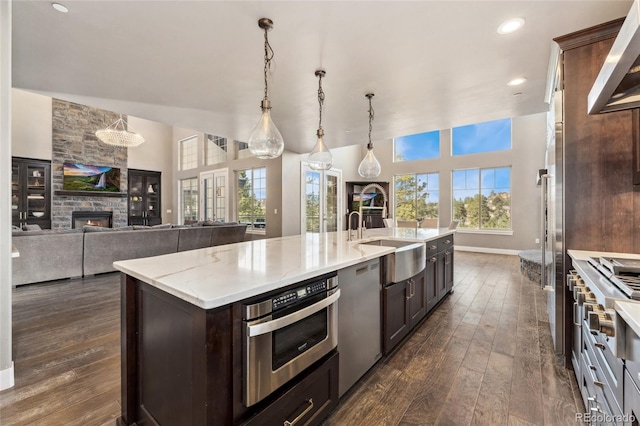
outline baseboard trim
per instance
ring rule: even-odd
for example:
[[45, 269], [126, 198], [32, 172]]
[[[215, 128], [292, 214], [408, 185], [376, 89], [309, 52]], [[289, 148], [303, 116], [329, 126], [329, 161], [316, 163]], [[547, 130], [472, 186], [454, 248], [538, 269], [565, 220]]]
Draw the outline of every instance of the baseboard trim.
[[14, 380], [14, 366], [13, 361], [8, 369], [0, 370], [0, 391], [13, 387], [15, 383]]
[[459, 251], [474, 252], [492, 254], [512, 255], [516, 256], [521, 252], [518, 250], [501, 249], [481, 247], [465, 246], [454, 245], [455, 250]]

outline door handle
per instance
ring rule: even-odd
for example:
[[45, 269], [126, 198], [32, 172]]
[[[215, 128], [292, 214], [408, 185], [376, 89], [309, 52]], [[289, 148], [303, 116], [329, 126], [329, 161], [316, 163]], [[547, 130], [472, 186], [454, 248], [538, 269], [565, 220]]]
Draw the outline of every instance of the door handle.
[[313, 409], [314, 405], [312, 398], [309, 398], [306, 402], [309, 406], [302, 412], [292, 421], [290, 422], [287, 420], [284, 421], [283, 426], [293, 426], [298, 423], [301, 419]]

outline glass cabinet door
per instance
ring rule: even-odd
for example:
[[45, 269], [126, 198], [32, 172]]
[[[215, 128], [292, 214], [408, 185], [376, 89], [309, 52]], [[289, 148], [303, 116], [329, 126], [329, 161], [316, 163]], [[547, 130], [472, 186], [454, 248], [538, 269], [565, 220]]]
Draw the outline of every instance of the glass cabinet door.
[[147, 198], [146, 208], [147, 210], [147, 217], [152, 218], [158, 218], [160, 214], [159, 195], [160, 181], [158, 177], [152, 176], [147, 176], [145, 180], [145, 190]]
[[129, 174], [129, 185], [130, 189], [129, 194], [129, 216], [136, 217], [142, 217], [145, 210], [145, 198], [143, 195], [143, 186], [144, 184], [142, 176]]
[[27, 165], [26, 170], [27, 187], [26, 208], [26, 219], [43, 218], [46, 214], [46, 203], [45, 190], [47, 186], [47, 181], [48, 177], [45, 168], [42, 166], [37, 166]]
[[11, 180], [12, 186], [11, 201], [12, 217], [12, 221], [14, 224], [22, 219], [21, 215], [22, 211], [20, 191], [20, 182], [19, 184], [20, 176], [20, 167], [17, 165], [12, 165], [12, 175]]

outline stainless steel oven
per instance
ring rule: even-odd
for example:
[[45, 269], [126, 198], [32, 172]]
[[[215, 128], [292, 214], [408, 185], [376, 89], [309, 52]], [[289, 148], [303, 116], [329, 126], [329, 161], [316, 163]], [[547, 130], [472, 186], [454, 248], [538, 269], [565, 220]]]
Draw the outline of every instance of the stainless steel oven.
[[302, 282], [294, 288], [255, 303], [244, 305], [244, 404], [249, 407], [260, 401], [308, 367], [335, 349], [338, 342], [337, 317], [338, 312], [336, 304], [340, 294], [336, 272], [324, 276]]

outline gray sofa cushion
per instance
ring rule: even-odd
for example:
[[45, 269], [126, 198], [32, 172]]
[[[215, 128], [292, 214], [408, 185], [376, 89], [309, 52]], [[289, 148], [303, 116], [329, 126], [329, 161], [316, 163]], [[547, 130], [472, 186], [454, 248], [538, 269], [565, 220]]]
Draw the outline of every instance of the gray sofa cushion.
[[12, 244], [19, 250], [20, 256], [12, 260], [12, 285], [18, 285], [52, 280], [65, 278], [82, 276], [83, 244], [84, 235], [81, 230], [58, 231], [45, 230], [13, 233]]
[[160, 224], [151, 226], [152, 229], [168, 229], [172, 228], [172, 224], [171, 223], [168, 223], [164, 224]]
[[116, 261], [161, 255], [176, 252], [178, 247], [179, 229], [151, 229], [143, 231], [97, 232], [84, 233], [84, 253], [83, 270], [85, 275], [114, 271], [112, 263]]
[[83, 227], [83, 231], [86, 232], [108, 232], [117, 231], [118, 229], [116, 228], [104, 227], [89, 225], [84, 225]]
[[178, 251], [182, 251], [198, 249], [208, 247], [211, 245], [211, 241], [213, 229], [210, 227], [186, 227], [184, 228], [179, 228], [179, 234]]
[[212, 233], [211, 246], [215, 246], [227, 244], [240, 242], [244, 241], [246, 231], [247, 227], [246, 225], [239, 224], [237, 225], [225, 225], [209, 227], [214, 231]]

